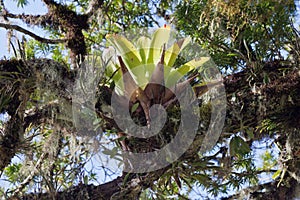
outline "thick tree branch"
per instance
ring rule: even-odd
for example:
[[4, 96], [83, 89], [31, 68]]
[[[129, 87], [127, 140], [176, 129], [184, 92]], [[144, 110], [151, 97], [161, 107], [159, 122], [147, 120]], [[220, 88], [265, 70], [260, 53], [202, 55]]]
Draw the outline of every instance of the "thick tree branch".
[[298, 197], [300, 196], [295, 196], [296, 192], [299, 191], [299, 184], [295, 182], [295, 180], [291, 181], [291, 182], [289, 187], [281, 185], [277, 187], [278, 181], [270, 182], [247, 188], [240, 191], [236, 194], [223, 198], [221, 199], [224, 200], [245, 199], [254, 199], [258, 200], [273, 199], [295, 199], [293, 198]]
[[[108, 199], [120, 200], [125, 199], [137, 199], [141, 191], [153, 185], [155, 180], [159, 179], [166, 169], [162, 169], [157, 171], [149, 173], [145, 176], [138, 176], [134, 174], [125, 174], [111, 181], [97, 186], [80, 184], [62, 192], [58, 192], [55, 196], [56, 199], [66, 200], [89, 199], [107, 200]], [[29, 200], [38, 198], [42, 200], [49, 200], [53, 198], [53, 194], [45, 193], [30, 193], [32, 194], [27, 194], [21, 197], [22, 200]]]
[[68, 88], [72, 87], [75, 77], [73, 72], [69, 72], [66, 67], [54, 61], [46, 59], [37, 59], [25, 61], [20, 60], [0, 61], [0, 72], [2, 75], [0, 83], [1, 88], [3, 89], [1, 96], [6, 95], [9, 100], [5, 105], [2, 105], [0, 112], [7, 112], [11, 118], [4, 127], [3, 133], [0, 137], [0, 171], [2, 171], [10, 162], [17, 152], [21, 150], [24, 142], [24, 134], [25, 130], [30, 123], [30, 116], [25, 117], [25, 104], [29, 101], [31, 93], [38, 87], [42, 90], [43, 89], [51, 92], [59, 97], [68, 100], [72, 99]]
[[[255, 128], [259, 127], [264, 119], [271, 118], [276, 123], [283, 119], [285, 123], [281, 123], [281, 129], [290, 128], [298, 128], [300, 119], [299, 111], [300, 109], [300, 74], [298, 69], [290, 70], [285, 76], [272, 77], [272, 74], [282, 66], [278, 65], [271, 67], [267, 64], [264, 69], [266, 71], [258, 73], [256, 83], [254, 86], [248, 80], [250, 72], [244, 71], [225, 77], [224, 82], [228, 99], [227, 125], [225, 127], [225, 132], [235, 132], [241, 128], [241, 122], [246, 127], [251, 127]], [[269, 83], [263, 83], [263, 75], [265, 72], [271, 76]], [[289, 115], [291, 111], [294, 115]]]
[[0, 135], [0, 158], [1, 156], [0, 163], [0, 174], [2, 174], [4, 168], [10, 163], [12, 158], [14, 157], [16, 153], [22, 149], [22, 144], [23, 142], [22, 137], [24, 133], [24, 128], [23, 128], [21, 119], [17, 116], [13, 116], [14, 118], [9, 121], [4, 128], [3, 135]]
[[68, 39], [67, 43], [67, 47], [71, 50], [70, 55], [72, 63], [75, 67], [79, 60], [83, 61], [86, 54], [86, 46], [85, 39], [83, 35], [82, 30], [86, 30], [89, 28], [88, 19], [89, 19], [87, 15], [81, 15], [72, 10], [65, 5], [63, 5], [51, 0], [42, 0], [46, 5], [48, 9], [48, 15], [51, 16], [51, 23], [56, 23], [59, 28], [66, 34], [66, 38]]

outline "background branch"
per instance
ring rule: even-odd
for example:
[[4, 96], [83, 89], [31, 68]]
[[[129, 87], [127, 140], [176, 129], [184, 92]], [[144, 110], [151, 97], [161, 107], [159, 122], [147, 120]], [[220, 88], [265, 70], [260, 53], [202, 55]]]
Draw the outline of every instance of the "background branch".
[[49, 39], [41, 37], [37, 35], [32, 32], [25, 29], [17, 25], [6, 24], [4, 23], [0, 23], [0, 27], [7, 29], [12, 29], [23, 33], [30, 36], [40, 42], [44, 43], [53, 44], [64, 43], [68, 40], [66, 39]]

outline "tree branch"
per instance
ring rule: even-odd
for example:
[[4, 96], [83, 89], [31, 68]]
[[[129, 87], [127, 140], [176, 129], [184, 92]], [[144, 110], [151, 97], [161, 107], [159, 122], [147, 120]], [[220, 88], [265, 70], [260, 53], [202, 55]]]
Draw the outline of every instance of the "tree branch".
[[21, 193], [21, 192], [29, 183], [34, 177], [34, 176], [38, 171], [38, 170], [46, 157], [47, 157], [47, 153], [42, 153], [42, 154], [39, 158], [33, 169], [24, 181], [18, 185], [18, 186], [13, 192], [12, 196], [16, 196], [16, 195]]
[[11, 118], [6, 124], [2, 135], [0, 135], [0, 173], [7, 166], [18, 151], [22, 149], [24, 134], [25, 130], [30, 123], [30, 116], [24, 119], [25, 110], [25, 106], [31, 94], [37, 86], [52, 92], [58, 96], [67, 100], [71, 99], [71, 94], [67, 91], [74, 81], [75, 80], [73, 72], [68, 71], [66, 67], [54, 61], [47, 59], [36, 59], [26, 61], [18, 60], [0, 61], [0, 72], [2, 76], [1, 79], [0, 86], [4, 88], [3, 95], [7, 95], [9, 102], [2, 106], [0, 112], [6, 111], [10, 116]]
[[9, 120], [4, 128], [3, 135], [0, 135], [0, 158], [1, 156], [0, 163], [0, 174], [2, 174], [3, 170], [11, 161], [11, 160], [15, 155], [21, 149], [22, 143], [22, 137], [24, 134], [24, 130], [23, 128], [21, 119], [16, 115], [17, 116], [12, 116], [15, 118]]
[[0, 23], [0, 27], [7, 29], [12, 29], [23, 33], [30, 36], [40, 42], [45, 43], [53, 44], [64, 43], [68, 40], [66, 39], [49, 39], [41, 37], [17, 25], [6, 24], [4, 23]]
[[89, 18], [96, 13], [97, 10], [103, 5], [104, 1], [102, 0], [93, 0], [89, 2], [88, 12], [87, 10], [86, 14]]
[[271, 182], [266, 183], [258, 185], [241, 190], [237, 193], [233, 195], [231, 195], [227, 197], [222, 198], [222, 200], [246, 199], [254, 199], [258, 200], [273, 199], [295, 199], [293, 198], [298, 197], [300, 196], [295, 196], [296, 190], [299, 190], [299, 184], [293, 180], [292, 180], [289, 187], [283, 185], [277, 186], [278, 182], [277, 181]]

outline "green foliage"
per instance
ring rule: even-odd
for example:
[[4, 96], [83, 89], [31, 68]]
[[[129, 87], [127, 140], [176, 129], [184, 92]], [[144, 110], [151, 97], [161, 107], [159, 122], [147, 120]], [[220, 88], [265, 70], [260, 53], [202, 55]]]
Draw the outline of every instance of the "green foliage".
[[6, 93], [1, 93], [0, 98], [0, 111], [2, 111], [9, 103], [11, 99], [10, 100], [10, 96], [5, 94]]
[[20, 183], [21, 182], [20, 171], [20, 170], [23, 165], [20, 163], [14, 163], [5, 168], [4, 174], [8, 179], [8, 181], [14, 184]]
[[[277, 161], [277, 160], [275, 156], [273, 155], [272, 154], [270, 151], [266, 151], [261, 157], [263, 162], [262, 170], [265, 170], [266, 171], [274, 169], [275, 165], [276, 167]], [[276, 176], [276, 175], [277, 174], [273, 175]]]
[[23, 7], [22, 8], [28, 4], [28, 1], [26, 0], [12, 0], [16, 2], [17, 2], [17, 6], [19, 7]]
[[235, 156], [239, 157], [243, 157], [244, 156], [250, 152], [250, 148], [248, 144], [240, 137], [238, 136], [234, 136], [230, 141], [229, 145], [230, 151], [230, 155], [234, 157]]
[[46, 56], [48, 53], [50, 49], [50, 46], [48, 44], [39, 42], [35, 40], [31, 39], [29, 41], [25, 42], [25, 54], [27, 59], [32, 59], [36, 57]]
[[[118, 55], [122, 56], [124, 62], [135, 79], [135, 81], [140, 87], [144, 88], [154, 72], [154, 68], [161, 58], [162, 48], [169, 43], [171, 32], [170, 26], [158, 28], [154, 33], [151, 38], [140, 37], [137, 41], [137, 45], [132, 44], [128, 39], [118, 35], [109, 35], [107, 38], [110, 43], [114, 46], [117, 51]], [[165, 50], [164, 63], [164, 79], [166, 79], [165, 87], [171, 88], [185, 75], [194, 70], [203, 70], [201, 66], [209, 60], [209, 57], [205, 57], [195, 58], [179, 66], [173, 66], [180, 52], [192, 41], [187, 37], [173, 44]], [[119, 71], [112, 77], [117, 88], [123, 88], [123, 83], [119, 81], [121, 70], [117, 70]], [[117, 69], [119, 68], [118, 63], [114, 63], [112, 60], [108, 63], [109, 77]], [[108, 56], [117, 57], [112, 52], [108, 52]], [[113, 51], [111, 48], [107, 51]]]
[[274, 122], [272, 122], [274, 121], [270, 119], [267, 119], [263, 120], [259, 127], [256, 128], [261, 132], [259, 133], [266, 133], [270, 134], [270, 135], [275, 133], [277, 129], [280, 125]]
[[[225, 69], [237, 70], [241, 67], [245, 67], [245, 61], [248, 65], [252, 62], [259, 62], [282, 57], [282, 48], [289, 40], [289, 35], [292, 30], [290, 20], [295, 12], [295, 6], [294, 1], [278, 1], [270, 0], [250, 1], [246, 0], [238, 1], [234, 0], [230, 1], [212, 1], [204, 0], [202, 1], [189, 1], [179, 5], [175, 13], [177, 18], [176, 25], [187, 34], [192, 35], [204, 48], [209, 50], [214, 60], [217, 64]], [[189, 17], [185, 17], [188, 13]]]

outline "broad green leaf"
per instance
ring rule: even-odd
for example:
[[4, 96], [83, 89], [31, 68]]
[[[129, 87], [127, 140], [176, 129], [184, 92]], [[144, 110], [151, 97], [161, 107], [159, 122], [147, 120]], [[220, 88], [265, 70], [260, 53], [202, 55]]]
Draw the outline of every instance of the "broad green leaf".
[[194, 59], [186, 63], [178, 68], [171, 70], [171, 71], [167, 76], [166, 86], [169, 87], [173, 86], [189, 72], [200, 67], [211, 58], [207, 57], [202, 57], [199, 59]]
[[238, 150], [239, 145], [238, 142], [236, 135], [235, 137], [234, 137], [230, 140], [229, 147], [230, 156], [232, 156], [232, 157], [236, 155]]
[[174, 43], [171, 47], [166, 50], [165, 55], [165, 59], [164, 63], [165, 61], [164, 76], [167, 77], [168, 77], [168, 75], [174, 64], [180, 52], [180, 48], [177, 43]]
[[160, 60], [161, 50], [162, 52], [162, 47], [165, 43], [167, 46], [170, 37], [171, 27], [169, 26], [165, 26], [160, 28], [155, 31], [152, 38], [148, 55], [147, 63], [151, 63], [158, 64], [156, 63]]
[[188, 72], [197, 68], [201, 66], [205, 63], [211, 58], [207, 57], [201, 57], [198, 59], [194, 59], [190, 61], [176, 69], [177, 72], [183, 75], [187, 74]]
[[180, 52], [180, 48], [178, 44], [176, 43], [173, 44], [173, 45], [166, 50], [165, 57], [165, 62], [166, 66], [171, 67], [172, 67], [175, 62], [177, 57]]
[[147, 37], [142, 36], [142, 37], [139, 38], [137, 42], [137, 45], [141, 59], [142, 63], [145, 64], [146, 64], [149, 52], [150, 45], [151, 43], [151, 39]]
[[250, 148], [248, 144], [249, 143], [246, 143], [241, 137], [240, 139], [240, 151], [239, 151], [241, 155], [245, 155], [249, 153], [251, 149]]
[[146, 65], [143, 64], [135, 68], [131, 69], [130, 70], [130, 71], [132, 75], [132, 76], [138, 85], [142, 88], [148, 83], [149, 79], [149, 77], [145, 76], [150, 73], [145, 71], [148, 71], [150, 68]]
[[117, 50], [123, 58], [124, 62], [128, 68], [132, 69], [132, 68], [142, 65], [140, 55], [138, 51], [134, 45], [124, 37], [119, 35], [108, 35], [107, 38]]
[[166, 52], [165, 59], [166, 66], [171, 67], [173, 66], [175, 62], [177, 57], [181, 51], [183, 49], [190, 43], [191, 39], [192, 38], [188, 37], [183, 39], [182, 39], [175, 43], [170, 47], [168, 48]]
[[138, 84], [142, 84], [142, 82], [146, 80], [145, 72], [145, 68], [143, 64], [142, 59], [139, 52], [133, 44], [125, 38], [121, 36], [117, 35], [112, 35], [114, 36], [108, 36], [107, 38], [117, 50], [121, 56], [126, 66], [130, 71], [131, 75]]

